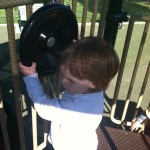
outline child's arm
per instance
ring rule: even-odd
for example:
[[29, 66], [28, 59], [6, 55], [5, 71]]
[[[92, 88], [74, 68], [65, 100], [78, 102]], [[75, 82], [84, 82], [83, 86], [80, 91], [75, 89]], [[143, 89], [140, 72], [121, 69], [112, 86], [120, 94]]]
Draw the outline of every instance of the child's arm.
[[[36, 72], [36, 63], [34, 63], [33, 61], [32, 66], [28, 67], [29, 66], [24, 66], [20, 61], [19, 65], [19, 69], [20, 67], [22, 73], [25, 77], [23, 78], [26, 85], [26, 86], [28, 93], [29, 96], [34, 104], [34, 106], [37, 111], [42, 118], [47, 119], [47, 115], [48, 116], [45, 112], [49, 112], [52, 110], [53, 113], [49, 113], [52, 114], [54, 114], [54, 116], [56, 116], [55, 113], [53, 112], [57, 112], [53, 109], [50, 109], [50, 107], [54, 105], [56, 109], [57, 104], [58, 105], [57, 103], [58, 102], [53, 99], [53, 101], [49, 101], [52, 100], [45, 94], [42, 83], [40, 81], [38, 78], [38, 74]], [[48, 111], [47, 110], [48, 107]]]

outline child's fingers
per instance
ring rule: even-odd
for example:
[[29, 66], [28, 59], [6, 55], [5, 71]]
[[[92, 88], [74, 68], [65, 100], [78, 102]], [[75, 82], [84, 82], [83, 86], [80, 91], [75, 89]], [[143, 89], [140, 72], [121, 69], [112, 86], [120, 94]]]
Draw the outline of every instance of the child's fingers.
[[[30, 67], [23, 65], [20, 61], [19, 63], [19, 67], [23, 69], [24, 68], [30, 68]], [[36, 64], [37, 63], [33, 62], [31, 67], [36, 68]]]
[[135, 130], [136, 132], [138, 129], [138, 127], [136, 127]]
[[82, 39], [81, 38], [80, 34], [79, 36], [78, 34], [78, 40]]
[[22, 69], [24, 68], [24, 66], [20, 61], [19, 63], [19, 68]]
[[74, 38], [72, 42], [75, 43], [78, 41], [75, 39]]
[[132, 133], [134, 129], [131, 125], [130, 131], [131, 130]]
[[72, 42], [75, 43], [81, 39], [80, 35], [79, 34], [77, 39], [73, 39]]
[[36, 63], [34, 62], [32, 62], [32, 67], [36, 68]]

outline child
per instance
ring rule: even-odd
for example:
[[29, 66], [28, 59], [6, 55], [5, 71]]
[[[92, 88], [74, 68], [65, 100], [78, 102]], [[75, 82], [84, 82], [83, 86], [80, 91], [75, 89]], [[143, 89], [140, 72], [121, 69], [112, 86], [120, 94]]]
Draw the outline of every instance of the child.
[[34, 104], [35, 109], [42, 118], [51, 121], [51, 129], [49, 134], [48, 139], [53, 146], [55, 150], [96, 150], [98, 145], [98, 141], [96, 133], [96, 130], [102, 118], [103, 112], [104, 99], [103, 94], [112, 78], [116, 75], [119, 67], [119, 60], [117, 55], [114, 49], [102, 39], [97, 37], [86, 37], [76, 42], [71, 45], [62, 53], [59, 66], [60, 70], [60, 79], [61, 83], [66, 90], [64, 94], [61, 99], [56, 98], [50, 99], [44, 92], [42, 85], [39, 80], [36, 71], [36, 65], [34, 62], [31, 67], [26, 67], [20, 63], [19, 65], [24, 76], [25, 75], [24, 79], [27, 89], [29, 95]]
[[143, 125], [140, 124], [147, 118], [149, 118], [150, 120], [150, 106], [144, 111], [146, 112], [141, 113], [137, 118], [132, 121], [131, 130], [132, 131], [136, 130]]

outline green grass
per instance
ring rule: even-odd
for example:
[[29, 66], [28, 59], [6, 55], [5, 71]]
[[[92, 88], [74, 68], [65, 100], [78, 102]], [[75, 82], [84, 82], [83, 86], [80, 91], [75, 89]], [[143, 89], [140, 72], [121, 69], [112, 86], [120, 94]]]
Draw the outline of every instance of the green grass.
[[[143, 1], [139, 0], [124, 0], [123, 3], [123, 10], [128, 12], [131, 15], [139, 15], [146, 16], [150, 14], [150, 3], [148, 3], [148, 0]], [[82, 20], [82, 14], [83, 10], [84, 0], [78, 0], [77, 5], [77, 10], [76, 14], [78, 22], [81, 22]], [[86, 21], [89, 22], [91, 22], [93, 7], [94, 4], [93, 3], [94, 1], [93, 0], [89, 0], [88, 10], [87, 15]], [[2, 9], [0, 11], [0, 24], [2, 24], [6, 23], [6, 18], [5, 11], [6, 10]], [[19, 18], [18, 15], [18, 9], [17, 7], [13, 9], [14, 18], [14, 22], [17, 23], [18, 23]], [[97, 15], [97, 21], [99, 20], [101, 12], [102, 0], [99, 0], [98, 10]], [[64, 3], [67, 4], [72, 5], [72, 1], [70, 0], [64, 0]]]
[[[83, 10], [84, 0], [78, 0], [76, 10], [77, 21], [80, 22], [82, 22], [82, 14]], [[93, 8], [94, 3], [93, 5], [93, 0], [89, 0], [88, 9], [86, 20], [86, 22], [91, 22]], [[98, 7], [97, 20], [99, 20], [100, 16], [101, 9], [102, 3], [102, 1], [99, 1]], [[72, 5], [72, 1], [68, 0], [65, 0], [64, 3], [67, 4]]]
[[150, 15], [150, 4], [149, 0], [142, 0], [144, 1], [138, 0], [124, 0], [123, 6], [124, 10], [126, 10], [129, 14], [133, 15], [137, 15], [148, 16]]
[[[6, 24], [6, 14], [4, 9], [0, 9], [0, 24]], [[18, 9], [16, 6], [13, 10], [13, 15], [15, 24], [16, 23], [18, 23], [18, 18], [19, 20], [18, 13]]]

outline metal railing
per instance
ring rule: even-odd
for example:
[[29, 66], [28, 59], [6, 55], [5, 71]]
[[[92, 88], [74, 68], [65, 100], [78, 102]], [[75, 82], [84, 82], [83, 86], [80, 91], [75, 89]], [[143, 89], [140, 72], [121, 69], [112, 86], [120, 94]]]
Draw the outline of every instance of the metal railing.
[[[22, 150], [26, 150], [25, 137], [23, 121], [22, 112], [23, 99], [25, 96], [21, 93], [20, 86], [19, 75], [18, 64], [18, 60], [16, 47], [15, 38], [15, 32], [14, 28], [13, 11], [14, 7], [25, 5], [26, 7], [27, 20], [31, 15], [32, 13], [32, 5], [37, 1], [31, 0], [1, 0], [0, 3], [0, 9], [5, 9], [6, 14], [7, 26], [8, 35], [9, 47], [11, 66], [12, 76], [13, 88], [15, 99], [16, 110], [18, 125], [19, 136], [20, 148]], [[48, 134], [47, 128], [48, 122], [45, 121], [45, 125], [44, 140], [41, 144], [38, 145], [37, 124], [37, 114], [34, 108], [33, 107], [31, 108], [32, 112], [32, 120], [33, 144], [33, 148], [34, 150], [41, 149], [45, 148], [47, 144], [47, 132]], [[0, 96], [1, 94], [0, 101], [0, 122], [1, 126], [6, 150], [11, 150], [10, 146], [7, 128], [6, 129], [7, 120], [7, 116], [3, 107], [3, 103], [2, 94], [0, 90]], [[86, 17], [88, 2], [88, 0], [85, 0], [83, 10], [82, 22], [81, 27], [81, 36], [83, 37], [85, 33], [86, 23]], [[91, 25], [90, 35], [94, 35], [94, 30], [96, 18], [98, 0], [95, 0], [94, 3], [93, 13]], [[53, 85], [51, 87], [47, 86], [49, 85], [49, 79], [44, 77], [43, 81], [45, 86], [45, 89], [49, 90]], [[77, 0], [72, 0], [72, 9], [75, 14], [76, 12]], [[57, 97], [58, 95], [59, 89], [59, 85], [55, 90]], [[56, 80], [54, 81], [54, 78], [50, 77], [51, 81], [52, 81], [56, 83]], [[102, 31], [105, 25], [99, 27]], [[101, 21], [102, 22], [104, 22], [105, 18], [105, 16], [104, 16]], [[60, 0], [59, 3], [64, 3], [64, 0]], [[37, 2], [45, 2], [41, 0]], [[101, 33], [99, 33], [99, 36], [102, 36]], [[104, 1], [104, 3], [106, 2], [108, 1]]]
[[[144, 46], [148, 32], [150, 21], [150, 17], [135, 17], [135, 16], [130, 18], [128, 28], [126, 37], [123, 51], [121, 61], [120, 68], [116, 84], [115, 92], [114, 92], [112, 108], [111, 113], [111, 119], [114, 123], [119, 124], [125, 124], [129, 126], [131, 125], [131, 121], [125, 121], [125, 119], [131, 96], [135, 81], [136, 75], [137, 75], [137, 71], [139, 67], [139, 64], [141, 59]], [[129, 48], [131, 42], [131, 38], [134, 26], [134, 24], [136, 21], [140, 21], [145, 22], [145, 26], [144, 28], [142, 37], [138, 52], [134, 66], [134, 67], [130, 83], [125, 101], [125, 104], [122, 116], [120, 120], [115, 118], [115, 113], [119, 91], [121, 88], [121, 84], [123, 75], [126, 62], [128, 54]], [[136, 111], [135, 112], [133, 116], [133, 120], [136, 117], [137, 113], [137, 112], [142, 101], [146, 85], [147, 84], [150, 72], [150, 62], [149, 62], [143, 83], [139, 97], [137, 101]]]
[[8, 133], [7, 126], [7, 115], [4, 110], [3, 102], [1, 88], [0, 89], [0, 124], [2, 129], [2, 133], [3, 137], [6, 150], [10, 150], [10, 146]]
[[[125, 120], [125, 117], [130, 99], [136, 76], [144, 45], [149, 27], [150, 17], [141, 17], [139, 18], [135, 17], [131, 17], [129, 23], [124, 47], [122, 55], [121, 64], [119, 72], [115, 90], [113, 98], [113, 103], [111, 113], [111, 119], [114, 123], [119, 124], [123, 124]], [[9, 42], [9, 48], [11, 65], [12, 77], [13, 89], [14, 93], [18, 124], [19, 137], [20, 147], [21, 150], [26, 150], [25, 137], [23, 120], [22, 113], [22, 106], [24, 95], [21, 93], [20, 86], [19, 76], [17, 51], [16, 49], [15, 36], [13, 16], [13, 8], [22, 5], [26, 5], [27, 18], [31, 17], [32, 11], [32, 5], [36, 2], [33, 0], [0, 0], [0, 9], [5, 9], [7, 21], [8, 38]], [[119, 120], [114, 117], [118, 96], [126, 62], [127, 56], [132, 34], [135, 21], [142, 21], [146, 22], [145, 24], [145, 28], [143, 32], [143, 36], [141, 42], [135, 65], [127, 95], [123, 113], [121, 119]], [[33, 148], [34, 150], [41, 149], [45, 148], [47, 144], [47, 125], [50, 123], [45, 121], [45, 128], [43, 142], [40, 144], [38, 144], [37, 123], [37, 114], [34, 108], [32, 106], [32, 130]], [[7, 128], [6, 129], [7, 120], [7, 116], [3, 107], [3, 102], [2, 93], [0, 90], [0, 121], [6, 150], [10, 150], [10, 146]], [[45, 90], [49, 93], [50, 89], [55, 95], [52, 96], [59, 96], [59, 85], [57, 88], [55, 83], [58, 82], [58, 75], [57, 75], [53, 77], [53, 76], [42, 78], [44, 84]], [[109, 0], [103, 0], [102, 7], [102, 11], [99, 22], [97, 36], [103, 37], [103, 35], [105, 24], [106, 13], [108, 6]], [[86, 22], [86, 18], [88, 7], [89, 0], [84, 0], [83, 11], [80, 34], [82, 38], [85, 36]], [[149, 77], [150, 69], [150, 63], [147, 69], [141, 90], [136, 108], [134, 118], [136, 115], [139, 107], [142, 101], [142, 96], [144, 93], [147, 82]], [[93, 36], [94, 35], [96, 20], [96, 16], [98, 7], [98, 0], [94, 0], [93, 3], [94, 3], [93, 8], [91, 25], [89, 35]], [[72, 0], [72, 10], [76, 15], [77, 0]], [[130, 125], [132, 123], [127, 121], [126, 125]], [[60, 0], [60, 3], [64, 3], [64, 0]]]

